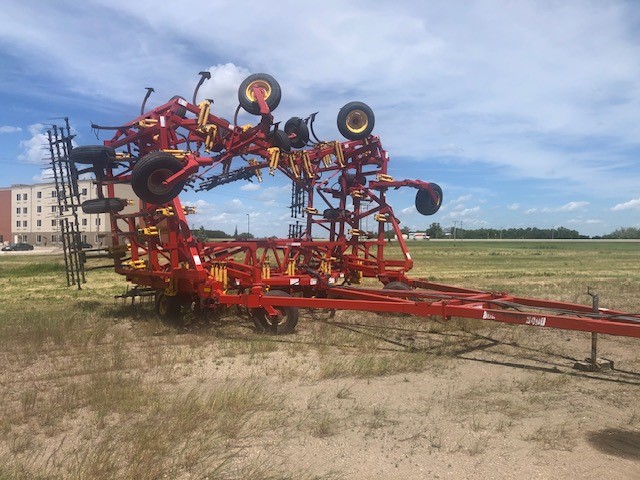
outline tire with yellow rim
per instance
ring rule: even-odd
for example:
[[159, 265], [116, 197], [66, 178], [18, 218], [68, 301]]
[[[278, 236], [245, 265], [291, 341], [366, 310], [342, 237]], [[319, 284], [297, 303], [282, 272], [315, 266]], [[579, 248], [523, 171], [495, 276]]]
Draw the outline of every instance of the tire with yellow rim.
[[365, 138], [369, 136], [374, 128], [375, 118], [372, 110], [369, 106], [362, 102], [350, 102], [341, 108], [337, 117], [337, 125], [340, 132], [344, 137], [350, 140], [357, 140]]
[[262, 73], [258, 73], [249, 76], [242, 82], [239, 88], [238, 93], [239, 102], [243, 109], [252, 114], [256, 115], [260, 115], [260, 107], [254, 89], [256, 87], [262, 91], [265, 101], [271, 112], [275, 110], [279, 104], [281, 99], [281, 89], [277, 81], [270, 75]]

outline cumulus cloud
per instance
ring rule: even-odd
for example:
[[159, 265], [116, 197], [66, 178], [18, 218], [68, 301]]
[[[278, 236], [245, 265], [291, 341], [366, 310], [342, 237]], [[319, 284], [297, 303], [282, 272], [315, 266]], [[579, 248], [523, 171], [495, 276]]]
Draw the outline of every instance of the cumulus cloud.
[[246, 68], [231, 63], [210, 66], [208, 70], [211, 74], [211, 79], [205, 82], [199, 91], [199, 100], [207, 98], [211, 99], [215, 102], [211, 108], [212, 113], [222, 117], [226, 117], [228, 121], [232, 121], [232, 115], [238, 103], [238, 88], [241, 82], [252, 73]]
[[518, 203], [513, 203], [507, 206], [507, 208], [508, 210], [513, 211], [518, 210], [520, 208], [520, 204]]
[[640, 209], [640, 198], [635, 198], [637, 199], [632, 199], [626, 202], [615, 205], [611, 210], [613, 211], [634, 210]]
[[256, 191], [261, 189], [261, 187], [259, 183], [247, 183], [243, 185], [242, 185], [239, 190], [244, 191]]
[[22, 152], [18, 156], [18, 160], [25, 163], [42, 164], [49, 159], [48, 145], [49, 145], [47, 137], [44, 132], [45, 126], [39, 123], [28, 126], [28, 130], [31, 137], [27, 140], [20, 141], [19, 145]]
[[[124, 103], [134, 115], [147, 85], [157, 89], [149, 105], [179, 93], [190, 100], [200, 70], [207, 69], [213, 76], [202, 88], [198, 97], [214, 99], [213, 112], [230, 120], [237, 103], [237, 87], [247, 74], [261, 71], [274, 75], [282, 87], [282, 102], [275, 113], [276, 121], [320, 111], [315, 129], [323, 139], [336, 138], [335, 112], [349, 100], [363, 100], [372, 106], [376, 114], [376, 130], [392, 157], [400, 158], [409, 178], [419, 178], [424, 159], [435, 159], [459, 170], [485, 170], [514, 189], [508, 211], [520, 211], [519, 203], [530, 208], [524, 212], [578, 212], [590, 203], [572, 202], [553, 208], [531, 203], [519, 193], [549, 185], [578, 193], [597, 206], [592, 197], [610, 197], [610, 204], [623, 201], [619, 192], [635, 191], [640, 172], [629, 152], [640, 151], [640, 91], [634, 2], [585, 2], [577, 0], [546, 4], [542, 9], [536, 0], [513, 2], [472, 0], [464, 11], [452, 2], [302, 2], [283, 0], [280, 8], [262, 9], [259, 18], [246, 15], [247, 8], [258, 7], [258, 1], [248, 5], [199, 2], [196, 15], [183, 15], [176, 30], [175, 6], [168, 2], [100, 0], [81, 2], [61, 1], [8, 3], [3, 9], [4, 23], [0, 33], [0, 45], [11, 49], [20, 67], [39, 64], [51, 88], [35, 88], [28, 82], [16, 81], [6, 89], [34, 100], [63, 99], [68, 106], [87, 106], [105, 116], [117, 110], [120, 120]], [[21, 161], [39, 163], [38, 140], [33, 137], [21, 145]], [[225, 18], [203, 37], [202, 18]], [[264, 196], [256, 194], [264, 205], [288, 204], [288, 199]], [[633, 210], [635, 204], [617, 203], [613, 210]], [[65, 45], [65, 49], [50, 49], [49, 45]], [[73, 6], [75, 16], [63, 14]], [[463, 194], [458, 203], [470, 202]]]
[[0, 134], [21, 132], [23, 128], [19, 127], [13, 126], [8, 126], [4, 125], [6, 126], [0, 126]]

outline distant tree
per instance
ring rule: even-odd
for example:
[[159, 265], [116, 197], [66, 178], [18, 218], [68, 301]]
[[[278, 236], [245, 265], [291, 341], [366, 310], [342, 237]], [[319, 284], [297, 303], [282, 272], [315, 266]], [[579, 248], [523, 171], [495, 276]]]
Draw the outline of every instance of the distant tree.
[[216, 239], [223, 238], [229, 238], [229, 235], [224, 232], [225, 231], [219, 230], [205, 230], [206, 233], [208, 238], [212, 238]]
[[395, 233], [394, 230], [390, 229], [391, 230], [386, 230], [384, 234], [385, 239], [392, 239], [395, 237]]
[[633, 227], [625, 227], [623, 228], [617, 229], [613, 232], [605, 235], [601, 238], [608, 239], [640, 239], [640, 229]]
[[440, 238], [444, 236], [444, 232], [442, 228], [439, 223], [434, 222], [430, 226], [425, 232], [429, 237], [434, 238]]
[[236, 238], [240, 240], [246, 240], [253, 239], [254, 237], [254, 235], [250, 233], [244, 232], [242, 233], [241, 233], [234, 238]]
[[207, 235], [203, 225], [201, 225], [197, 231], [195, 233], [195, 237], [200, 241], [206, 241], [207, 239]]
[[406, 226], [401, 228], [401, 232], [402, 234], [407, 235], [411, 232], [410, 231], [409, 227]]

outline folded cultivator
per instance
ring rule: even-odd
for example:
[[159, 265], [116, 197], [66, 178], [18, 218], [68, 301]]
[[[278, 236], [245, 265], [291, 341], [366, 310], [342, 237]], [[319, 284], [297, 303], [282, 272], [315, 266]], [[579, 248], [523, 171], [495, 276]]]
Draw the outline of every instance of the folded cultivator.
[[[400, 231], [399, 222], [386, 199], [387, 190], [403, 187], [416, 188], [415, 207], [422, 215], [436, 214], [444, 197], [438, 184], [417, 180], [396, 180], [388, 174], [389, 158], [378, 137], [373, 135], [374, 113], [364, 102], [350, 102], [338, 112], [337, 125], [346, 141], [320, 141], [313, 130], [314, 114], [307, 118], [292, 117], [281, 127], [271, 115], [282, 99], [280, 86], [269, 74], [250, 75], [239, 87], [239, 105], [232, 123], [212, 113], [212, 101], [196, 102], [197, 90], [208, 75], [204, 72], [191, 102], [179, 96], [146, 113], [143, 105], [140, 117], [120, 127], [94, 127], [116, 131], [103, 145], [75, 147], [68, 155], [80, 172], [93, 172], [101, 197], [82, 204], [86, 213], [110, 213], [116, 271], [135, 284], [155, 290], [157, 314], [166, 318], [178, 318], [187, 308], [197, 312], [217, 312], [233, 306], [245, 306], [258, 329], [279, 333], [293, 332], [298, 319], [298, 307], [403, 313], [443, 319], [458, 317], [640, 337], [640, 316], [616, 311], [447, 286], [407, 277], [413, 262]], [[182, 205], [177, 195], [186, 187], [205, 191], [233, 181], [261, 181], [264, 174], [284, 173], [292, 182], [292, 218], [299, 219], [290, 229], [290, 238], [206, 242], [195, 238], [188, 226], [187, 217], [194, 209]], [[137, 213], [123, 214], [127, 201], [114, 196], [116, 184], [129, 184], [141, 202]], [[385, 230], [394, 230], [402, 253], [402, 259], [385, 259]], [[240, 107], [258, 118], [256, 125], [236, 125]], [[380, 289], [356, 287], [365, 278], [377, 278], [384, 286]], [[374, 232], [364, 231], [363, 225], [375, 224]]]

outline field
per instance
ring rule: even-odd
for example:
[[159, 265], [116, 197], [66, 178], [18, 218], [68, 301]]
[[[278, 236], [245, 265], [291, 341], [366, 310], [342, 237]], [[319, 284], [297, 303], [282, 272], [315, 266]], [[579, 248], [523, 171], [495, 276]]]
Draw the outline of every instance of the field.
[[[277, 337], [257, 334], [243, 313], [208, 323], [179, 327], [158, 323], [150, 305], [114, 300], [125, 288], [125, 280], [108, 270], [91, 271], [82, 290], [66, 287], [61, 257], [9, 254], [0, 256], [0, 466], [0, 479], [35, 478], [133, 478], [288, 479], [457, 478], [600, 478], [635, 479], [640, 477], [640, 339], [599, 336], [599, 356], [615, 360], [615, 371], [582, 374], [571, 367], [589, 355], [590, 334], [455, 319], [447, 323], [366, 312], [338, 312], [333, 319], [324, 312], [302, 311], [297, 334]], [[417, 242], [410, 245], [415, 264], [412, 275], [434, 281], [588, 304], [587, 286], [600, 294], [600, 306], [640, 312], [640, 242], [463, 242]]]

